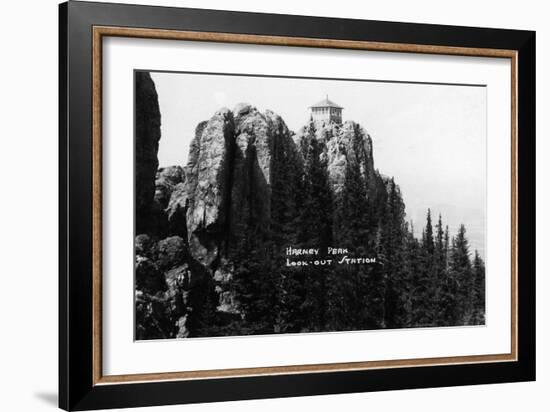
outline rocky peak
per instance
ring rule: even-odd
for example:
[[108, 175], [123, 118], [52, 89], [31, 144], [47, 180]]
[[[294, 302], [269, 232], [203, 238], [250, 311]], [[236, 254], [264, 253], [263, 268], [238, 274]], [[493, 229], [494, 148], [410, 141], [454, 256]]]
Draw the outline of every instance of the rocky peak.
[[186, 220], [189, 245], [192, 250], [196, 251], [197, 259], [207, 266], [213, 263], [217, 256], [218, 248], [218, 240], [225, 230], [226, 216], [225, 211], [230, 190], [231, 165], [235, 139], [234, 132], [234, 120], [233, 113], [229, 110], [224, 108], [217, 111], [206, 124], [197, 127], [196, 134], [190, 146], [189, 158], [186, 170], [187, 213]]
[[[313, 125], [315, 128], [315, 137], [321, 144], [322, 150], [321, 157], [326, 163], [332, 188], [335, 193], [339, 193], [341, 191], [344, 181], [346, 169], [348, 162], [358, 163], [363, 178], [368, 182], [376, 180], [376, 173], [374, 169], [373, 153], [372, 148], [372, 140], [370, 136], [360, 125], [352, 121], [347, 121], [342, 124], [332, 122], [315, 122]], [[305, 125], [295, 137], [295, 143], [301, 148], [302, 156], [309, 138], [311, 138], [309, 129], [311, 125]]]

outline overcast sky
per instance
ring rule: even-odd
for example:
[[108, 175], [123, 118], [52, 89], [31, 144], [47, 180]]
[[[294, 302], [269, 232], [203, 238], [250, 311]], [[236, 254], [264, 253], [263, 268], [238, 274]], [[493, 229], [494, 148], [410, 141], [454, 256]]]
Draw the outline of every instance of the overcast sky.
[[425, 222], [426, 211], [430, 207], [435, 221], [439, 212], [453, 235], [461, 222], [465, 224], [472, 251], [477, 248], [484, 257], [485, 246], [486, 154], [486, 87], [455, 85], [439, 85], [340, 80], [297, 79], [176, 73], [151, 73], [156, 85], [162, 119], [159, 159], [160, 166], [186, 165], [189, 145], [199, 121], [208, 119], [221, 107], [233, 108], [237, 103], [248, 102], [262, 111], [270, 109], [282, 116], [291, 130], [298, 131], [309, 119], [308, 107], [328, 95], [331, 100], [344, 107], [343, 121], [352, 120], [362, 125], [373, 138], [375, 167], [384, 175], [394, 176], [401, 189], [406, 206], [407, 219], [414, 222], [417, 236]]

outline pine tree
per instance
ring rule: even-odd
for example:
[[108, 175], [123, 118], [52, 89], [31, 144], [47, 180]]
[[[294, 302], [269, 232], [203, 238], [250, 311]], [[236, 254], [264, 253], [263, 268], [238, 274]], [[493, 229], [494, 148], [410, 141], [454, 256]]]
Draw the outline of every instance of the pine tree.
[[474, 287], [472, 267], [469, 255], [470, 255], [468, 241], [466, 237], [466, 229], [462, 223], [457, 234], [453, 239], [450, 259], [449, 272], [449, 276], [454, 284], [455, 290], [453, 323], [455, 325], [471, 323], [473, 316], [473, 291]]
[[456, 324], [459, 312], [457, 307], [459, 300], [457, 295], [458, 285], [454, 272], [451, 271], [451, 256], [453, 256], [454, 247], [451, 243], [448, 226], [446, 226], [444, 238], [445, 264], [445, 275], [440, 284], [439, 306], [438, 317], [438, 325], [443, 326], [452, 326]]
[[433, 234], [433, 230], [431, 216], [431, 210], [428, 208], [426, 220], [426, 225], [425, 229], [423, 233], [422, 245], [429, 258], [433, 258], [434, 253], [435, 249]]
[[381, 224], [383, 228], [382, 233], [382, 250], [384, 257], [384, 272], [385, 276], [384, 295], [384, 321], [385, 327], [392, 328], [400, 327], [404, 323], [407, 316], [404, 310], [404, 304], [406, 297], [403, 291], [406, 287], [405, 283], [406, 279], [404, 267], [405, 257], [404, 249], [405, 245], [405, 209], [399, 188], [395, 183], [393, 178], [388, 181], [388, 192], [387, 205], [385, 211], [385, 217]]
[[442, 324], [441, 314], [443, 310], [442, 305], [442, 296], [447, 276], [447, 243], [448, 239], [445, 237], [449, 235], [444, 232], [441, 214], [440, 213], [436, 228], [433, 270], [434, 274], [433, 297], [434, 303], [433, 307], [434, 313], [434, 326], [441, 326]]
[[[273, 145], [270, 227], [259, 227], [250, 215], [240, 239], [235, 239], [235, 252], [231, 257], [235, 263], [234, 288], [242, 318], [220, 328], [213, 328], [207, 333], [239, 334], [278, 333], [455, 325], [462, 324], [479, 324], [484, 322], [484, 300], [485, 270], [482, 260], [477, 251], [471, 264], [464, 225], [450, 242], [448, 226], [444, 228], [441, 215], [434, 227], [429, 208], [421, 239], [415, 238], [412, 223], [410, 230], [405, 222], [405, 206], [398, 186], [393, 179], [377, 177], [369, 186], [356, 158], [347, 159], [344, 181], [340, 192], [333, 194], [330, 186], [326, 162], [324, 142], [317, 139], [314, 121], [310, 121], [301, 144], [303, 163], [297, 161], [282, 139], [275, 139]], [[306, 248], [318, 248], [321, 252], [315, 259], [326, 260], [326, 248], [334, 243], [347, 249], [356, 256], [376, 256], [378, 263], [371, 265], [346, 265], [287, 267], [284, 249], [290, 245]]]
[[234, 291], [239, 305], [239, 309], [243, 318], [242, 334], [268, 333], [272, 332], [268, 321], [270, 314], [266, 312], [265, 291], [267, 285], [264, 268], [267, 266], [263, 258], [260, 248], [256, 248], [255, 237], [249, 234], [244, 240], [238, 254], [234, 255], [235, 266], [233, 284]]
[[367, 217], [369, 213], [366, 190], [366, 185], [362, 178], [357, 162], [348, 160], [346, 167], [344, 183], [341, 191], [336, 199], [334, 234], [335, 241], [342, 247], [353, 248], [359, 253], [365, 253], [368, 242], [368, 224]]
[[[371, 266], [337, 266], [330, 275], [331, 292], [329, 302], [330, 322], [339, 329], [356, 329], [373, 328], [377, 326], [373, 320], [373, 315], [380, 312], [382, 280], [381, 274]], [[370, 241], [369, 218], [371, 211], [367, 197], [367, 184], [361, 173], [359, 164], [356, 159], [347, 158], [344, 182], [341, 191], [336, 198], [334, 226], [334, 238], [338, 245], [350, 249], [355, 257], [365, 256], [370, 253], [374, 252], [373, 245]]]
[[[317, 140], [314, 122], [310, 121], [302, 147], [304, 155], [304, 175], [302, 185], [303, 198], [299, 217], [297, 221], [298, 225], [297, 243], [305, 248], [318, 248], [322, 253], [326, 253], [327, 248], [332, 242], [332, 194], [330, 189], [326, 164], [321, 158], [323, 148], [321, 143]], [[305, 266], [301, 271], [303, 275], [303, 287], [305, 295], [301, 308], [305, 331], [316, 331], [321, 330], [325, 327], [327, 315], [327, 284], [328, 268], [316, 266]], [[324, 259], [324, 255], [320, 254], [317, 258]]]
[[332, 237], [332, 194], [330, 189], [325, 161], [321, 160], [322, 149], [321, 144], [316, 138], [316, 132], [314, 122], [310, 121], [308, 128], [307, 136], [303, 144], [304, 154], [304, 174], [302, 186], [303, 196], [300, 213], [299, 224], [298, 243], [303, 243], [311, 247], [311, 245], [326, 246], [330, 244]]
[[436, 261], [435, 250], [436, 252], [433, 234], [433, 229], [431, 217], [431, 210], [428, 209], [426, 217], [426, 225], [422, 233], [422, 237], [418, 259], [419, 259], [419, 269], [414, 281], [414, 305], [413, 323], [417, 326], [433, 326], [437, 321], [438, 316], [436, 306], [435, 294], [437, 290], [437, 281], [435, 261]]
[[[238, 303], [243, 320], [241, 334], [262, 334], [275, 333], [280, 291], [276, 288], [279, 283], [278, 263], [273, 256], [279, 256], [276, 247], [277, 242], [272, 237], [275, 232], [279, 241], [282, 231], [279, 224], [274, 232], [269, 226], [261, 225], [255, 217], [254, 212], [257, 208], [255, 196], [249, 196], [246, 208], [246, 216], [232, 240], [228, 258], [235, 264], [233, 285], [235, 298]], [[247, 157], [252, 159], [256, 156], [254, 148], [249, 145]]]
[[473, 266], [474, 286], [473, 308], [474, 314], [472, 322], [474, 324], [485, 324], [485, 265], [477, 250], [476, 250], [474, 254]]
[[436, 266], [438, 271], [443, 271], [446, 266], [445, 258], [446, 260], [445, 241], [445, 234], [443, 229], [442, 218], [440, 213], [438, 221], [436, 226], [435, 249], [434, 253], [435, 261]]
[[297, 157], [297, 152], [293, 151], [293, 142], [285, 139], [287, 138], [279, 132], [274, 139], [273, 146], [271, 193], [270, 243], [272, 250], [271, 257], [274, 263], [274, 271], [272, 278], [277, 298], [277, 314], [275, 321], [274, 330], [279, 333], [295, 333], [300, 331], [304, 325], [299, 309], [304, 297], [303, 284], [303, 277], [301, 272], [286, 265], [285, 249], [290, 245], [295, 245], [297, 240], [297, 228], [300, 206], [301, 179], [303, 172]]
[[404, 267], [404, 280], [402, 288], [403, 305], [405, 316], [403, 320], [403, 327], [409, 327], [417, 325], [415, 317], [418, 312], [418, 306], [423, 304], [418, 298], [416, 288], [419, 275], [421, 271], [420, 249], [420, 245], [414, 234], [414, 227], [411, 221], [410, 229], [405, 232]]
[[449, 255], [450, 241], [448, 224], [445, 229], [444, 240], [444, 267], [446, 271], [448, 271], [449, 261]]

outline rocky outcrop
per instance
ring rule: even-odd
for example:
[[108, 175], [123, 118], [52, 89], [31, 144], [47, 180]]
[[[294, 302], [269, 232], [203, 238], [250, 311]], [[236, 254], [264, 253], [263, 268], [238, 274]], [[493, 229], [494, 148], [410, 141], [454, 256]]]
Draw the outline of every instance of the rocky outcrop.
[[220, 266], [215, 270], [213, 278], [216, 292], [218, 297], [218, 302], [217, 311], [229, 314], [239, 314], [238, 302], [236, 300], [234, 296], [232, 284], [233, 282], [234, 265], [226, 259], [222, 259]]
[[[200, 145], [203, 132], [209, 121], [203, 121], [198, 124], [195, 130], [195, 135], [190, 145], [188, 164], [183, 171], [181, 182], [176, 184], [172, 189], [168, 203], [165, 210], [167, 218], [169, 234], [173, 234], [188, 238], [187, 223], [187, 216], [189, 193], [195, 193], [197, 186], [197, 180], [199, 176], [199, 172], [197, 162], [199, 161]], [[192, 213], [191, 217], [196, 216]]]
[[189, 336], [193, 324], [197, 324], [205, 314], [205, 301], [208, 291], [212, 290], [210, 275], [202, 265], [189, 256], [186, 240], [177, 236], [172, 236], [155, 243], [148, 235], [138, 235], [135, 240], [136, 250], [135, 276], [136, 280], [136, 310], [137, 328], [136, 333], [138, 339], [158, 339]]
[[159, 241], [157, 247], [157, 264], [161, 270], [167, 270], [179, 265], [185, 261], [188, 256], [187, 244], [180, 236], [172, 236]]
[[188, 198], [186, 184], [184, 183], [178, 183], [173, 189], [166, 209], [165, 210], [167, 218], [169, 234], [178, 235], [186, 239], [188, 238], [187, 229], [187, 225], [186, 221], [187, 217], [187, 210], [188, 206], [187, 202]]
[[232, 174], [232, 186], [230, 206], [230, 231], [233, 236], [238, 237], [246, 230], [249, 222], [254, 221], [260, 227], [267, 227], [270, 211], [270, 194], [271, 166], [273, 142], [272, 125], [271, 120], [251, 105], [241, 104], [234, 109], [235, 123], [235, 148]]
[[[271, 189], [274, 170], [279, 162], [290, 168], [289, 161], [295, 162], [299, 170], [298, 154], [292, 139], [292, 134], [281, 117], [270, 111], [262, 113], [249, 104], [240, 104], [232, 111], [222, 109], [215, 113], [212, 118], [198, 125], [190, 148], [188, 162], [184, 170], [185, 177], [181, 178], [176, 169], [160, 170], [157, 179], [158, 205], [164, 205], [170, 234], [179, 236], [187, 240], [188, 254], [206, 268], [214, 280], [218, 298], [217, 311], [237, 314], [237, 304], [232, 297], [231, 286], [232, 263], [228, 260], [229, 249], [236, 239], [242, 239], [253, 224], [254, 234], [269, 230], [271, 214]], [[279, 157], [274, 156], [275, 146], [279, 149]], [[159, 255], [163, 246], [159, 243]], [[166, 203], [167, 193], [171, 196]]]
[[154, 210], [155, 178], [158, 166], [158, 161], [157, 157], [160, 134], [161, 118], [155, 85], [149, 73], [143, 72], [135, 72], [135, 117], [136, 121], [135, 128], [135, 187], [136, 227], [137, 233], [148, 233], [156, 231], [157, 221], [152, 216], [156, 214]]
[[[289, 154], [295, 150], [290, 131], [281, 117], [270, 111], [262, 113], [249, 104], [239, 104], [231, 111], [224, 109], [219, 111], [207, 122], [203, 122], [197, 127], [195, 138], [191, 144], [184, 186], [177, 185], [173, 191], [166, 210], [172, 233], [177, 233], [176, 226], [181, 227], [182, 213], [186, 213], [186, 228], [190, 252], [195, 259], [214, 271], [219, 266], [225, 244], [241, 237], [251, 223], [261, 230], [269, 230], [271, 210], [271, 190], [275, 143], [285, 146], [283, 152]], [[289, 161], [285, 157], [282, 162]]]
[[[232, 140], [232, 115], [229, 111], [219, 112], [207, 123], [201, 123], [197, 128], [197, 137], [190, 156], [191, 182], [187, 181], [186, 171], [180, 165], [158, 169], [157, 153], [160, 136], [160, 115], [157, 95], [153, 81], [148, 73], [136, 73], [136, 212], [135, 265], [136, 339], [157, 339], [189, 336], [190, 332], [199, 333], [204, 318], [208, 318], [210, 310], [205, 302], [214, 290], [211, 276], [203, 265], [193, 258], [189, 252], [187, 229], [188, 198], [191, 193], [193, 201], [189, 222], [195, 235], [200, 235], [201, 231], [215, 231], [215, 226], [226, 195], [223, 181], [228, 174], [226, 162], [230, 142], [223, 142], [224, 137]], [[222, 137], [221, 148], [217, 146], [219, 131]]]
[[154, 201], [156, 202], [159, 208], [163, 210], [167, 208], [170, 199], [175, 187], [185, 181], [185, 176], [183, 168], [179, 166], [169, 166], [171, 167], [161, 168], [156, 172]]
[[372, 141], [370, 137], [361, 126], [351, 121], [347, 121], [343, 125], [334, 136], [334, 137], [327, 142], [327, 167], [331, 184], [335, 193], [338, 193], [342, 189], [345, 177], [347, 162], [351, 162], [359, 164], [359, 169], [363, 178], [368, 184], [373, 183], [376, 178], [373, 160]]
[[[358, 163], [362, 176], [371, 190], [375, 188], [379, 179], [378, 175], [374, 168], [372, 140], [369, 134], [358, 124], [352, 121], [347, 121], [343, 124], [320, 122], [315, 122], [315, 136], [321, 144], [322, 150], [321, 157], [325, 160], [333, 193], [338, 194], [342, 189], [348, 162]], [[308, 133], [308, 127], [304, 126], [295, 138], [296, 145], [303, 151], [307, 144], [307, 140], [311, 138]]]
[[186, 215], [187, 230], [189, 245], [194, 257], [207, 267], [211, 265], [217, 257], [220, 241], [224, 233], [226, 222], [226, 209], [230, 191], [231, 161], [234, 142], [234, 124], [232, 112], [227, 109], [221, 109], [206, 123], [197, 128], [196, 135], [190, 146], [189, 158], [186, 170], [186, 201], [188, 205]]
[[160, 339], [170, 337], [175, 333], [173, 323], [171, 307], [166, 293], [168, 289], [164, 274], [159, 268], [156, 258], [157, 244], [147, 235], [141, 234], [136, 237], [135, 242], [135, 283], [136, 337], [138, 340], [151, 339]]

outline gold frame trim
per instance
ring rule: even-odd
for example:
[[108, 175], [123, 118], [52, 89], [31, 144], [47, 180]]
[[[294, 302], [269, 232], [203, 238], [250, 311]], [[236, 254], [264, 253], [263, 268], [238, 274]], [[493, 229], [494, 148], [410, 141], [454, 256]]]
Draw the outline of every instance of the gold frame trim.
[[[98, 385], [158, 381], [225, 378], [230, 377], [329, 372], [390, 368], [504, 362], [517, 361], [518, 347], [517, 324], [517, 296], [518, 292], [517, 273], [517, 197], [518, 193], [517, 144], [517, 52], [513, 50], [456, 47], [327, 39], [206, 32], [100, 26], [93, 26], [92, 61], [93, 102], [92, 119], [92, 165], [93, 209], [92, 215], [93, 239], [93, 260], [92, 264], [93, 288], [93, 384]], [[103, 375], [102, 370], [102, 184], [102, 41], [104, 36], [249, 44], [363, 50], [408, 53], [508, 58], [511, 60], [511, 160], [512, 205], [511, 222], [512, 231], [511, 254], [511, 354], [501, 354], [445, 357], [302, 365], [173, 372], [122, 375]]]

